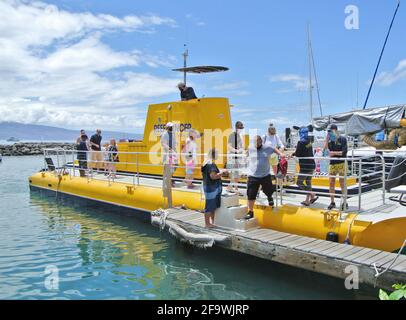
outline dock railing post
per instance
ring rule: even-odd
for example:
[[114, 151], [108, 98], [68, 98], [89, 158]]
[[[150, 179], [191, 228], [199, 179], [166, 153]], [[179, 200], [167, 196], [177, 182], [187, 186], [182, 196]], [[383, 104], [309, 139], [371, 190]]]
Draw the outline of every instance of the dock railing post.
[[359, 159], [358, 176], [358, 190], [358, 211], [361, 212], [362, 208], [362, 198], [361, 200], [362, 192], [362, 158]]
[[59, 149], [56, 149], [57, 163], [57, 169], [55, 171], [55, 175], [58, 175], [58, 171], [60, 167], [59, 153]]
[[75, 177], [75, 153], [73, 149], [72, 151], [72, 163], [73, 177]]
[[276, 195], [275, 207], [275, 211], [278, 212], [279, 207], [278, 200], [278, 189], [279, 181], [276, 173], [275, 177], [276, 181], [275, 189]]
[[44, 159], [43, 158], [44, 162], [43, 160], [44, 164], [44, 172], [47, 171], [48, 171], [47, 162], [46, 164], [47, 153], [48, 155], [47, 149], [43, 149], [43, 153]]
[[386, 163], [385, 159], [382, 154], [381, 156], [382, 164], [382, 191], [383, 205], [385, 205], [386, 201], [385, 196], [386, 198]]
[[140, 185], [139, 174], [139, 154], [137, 151], [136, 158], [136, 162], [137, 178], [137, 183], [138, 187]]
[[163, 188], [162, 186], [163, 192], [163, 197], [168, 199], [167, 200], [167, 204], [168, 208], [172, 208], [172, 175], [171, 166], [169, 163], [169, 156], [167, 153], [165, 157], [164, 155], [164, 162], [163, 160], [164, 165], [163, 180]]
[[344, 163], [344, 190], [341, 190], [342, 194], [342, 204], [339, 211], [340, 213], [340, 218], [338, 219], [342, 220], [342, 215], [343, 211], [346, 211], [347, 203], [347, 183], [348, 165], [348, 159], [346, 159]]

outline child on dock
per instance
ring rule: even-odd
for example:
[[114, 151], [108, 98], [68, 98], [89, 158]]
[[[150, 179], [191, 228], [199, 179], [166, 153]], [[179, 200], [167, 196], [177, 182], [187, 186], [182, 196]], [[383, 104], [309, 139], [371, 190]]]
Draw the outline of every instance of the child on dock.
[[205, 223], [207, 228], [214, 228], [214, 217], [216, 209], [220, 208], [221, 204], [222, 186], [222, 175], [226, 173], [226, 171], [221, 172], [215, 163], [215, 161], [217, 158], [218, 154], [216, 149], [210, 149], [208, 153], [207, 158], [202, 167], [201, 170], [203, 178], [203, 187], [206, 201], [205, 206]]

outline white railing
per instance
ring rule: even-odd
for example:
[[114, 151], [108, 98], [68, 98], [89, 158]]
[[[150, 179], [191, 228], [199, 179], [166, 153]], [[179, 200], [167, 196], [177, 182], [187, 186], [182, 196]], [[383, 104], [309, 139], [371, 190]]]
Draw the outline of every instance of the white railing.
[[[152, 174], [147, 174], [140, 172], [140, 167], [159, 167], [164, 168], [165, 164], [161, 163], [147, 163], [141, 162], [140, 156], [151, 155], [163, 157], [169, 155], [158, 152], [131, 152], [99, 151], [106, 159], [108, 155], [113, 155], [117, 154], [118, 156], [131, 155], [136, 161], [121, 161], [117, 162], [105, 160], [102, 161], [92, 160], [91, 154], [96, 151], [67, 150], [63, 149], [54, 148], [52, 149], [44, 149], [44, 158], [52, 158], [56, 168], [55, 174], [65, 173], [74, 178], [78, 171], [83, 173], [89, 180], [98, 178], [93, 167], [100, 163], [105, 170], [106, 165], [132, 165], [135, 171], [127, 172], [119, 171], [120, 176], [127, 176], [132, 177], [132, 182], [133, 186], [142, 184], [140, 178], [152, 178]], [[384, 157], [380, 154], [374, 154], [375, 159], [371, 162], [371, 156], [338, 158], [322, 157], [300, 158], [289, 158], [289, 162], [294, 162], [295, 169], [299, 159], [312, 159], [316, 161], [324, 161], [339, 160], [344, 162], [345, 171], [343, 176], [322, 175], [326, 178], [338, 178], [344, 180], [344, 190], [341, 190], [341, 203], [339, 207], [340, 216], [343, 206], [345, 211], [348, 198], [347, 185], [347, 180], [351, 177], [357, 179], [358, 187], [358, 211], [362, 212], [362, 195], [369, 193], [363, 190], [363, 181], [369, 180], [368, 185], [372, 190], [381, 189], [382, 193], [382, 203], [385, 204], [385, 184], [386, 180], [385, 171], [386, 165]], [[318, 196], [322, 196], [327, 197], [332, 196], [337, 197], [336, 193], [317, 191], [293, 190], [289, 186], [290, 190], [285, 190], [283, 184], [280, 178], [276, 178], [277, 182], [276, 187], [276, 209], [278, 208], [280, 199], [280, 203], [283, 204], [285, 191], [306, 195], [313, 191]], [[236, 169], [225, 169], [229, 172], [237, 171], [243, 176], [247, 176], [248, 157], [244, 154], [218, 154], [219, 159], [226, 159], [229, 157], [236, 157], [240, 158], [240, 166]], [[316, 174], [302, 174], [295, 170], [292, 172], [288, 172], [287, 176], [294, 180], [300, 175], [313, 177], [321, 177]], [[203, 199], [203, 191], [201, 187], [202, 181], [194, 178], [189, 181], [196, 185], [200, 185], [200, 189], [201, 199]], [[107, 177], [109, 184], [115, 181], [115, 175], [113, 170]], [[185, 179], [170, 176], [169, 179], [175, 182], [183, 182]], [[183, 154], [177, 153], [178, 159], [190, 156], [190, 154]], [[180, 168], [187, 169], [185, 165], [175, 164], [176, 168]], [[368, 166], [374, 166], [376, 170], [366, 170]], [[195, 154], [195, 156], [201, 158], [205, 156], [204, 154]], [[49, 171], [49, 167], [44, 160], [45, 165], [44, 169]], [[78, 159], [78, 155], [87, 156], [82, 159]], [[239, 182], [238, 187], [242, 187], [246, 185]], [[79, 161], [79, 166], [75, 164], [76, 160]], [[196, 163], [195, 169], [199, 167]]]

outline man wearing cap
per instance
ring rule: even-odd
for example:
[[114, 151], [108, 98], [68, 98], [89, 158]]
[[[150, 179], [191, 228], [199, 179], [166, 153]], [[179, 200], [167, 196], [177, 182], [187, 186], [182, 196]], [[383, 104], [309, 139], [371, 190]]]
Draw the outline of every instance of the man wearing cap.
[[[335, 198], [335, 188], [336, 176], [339, 176], [340, 185], [343, 195], [346, 190], [345, 181], [344, 177], [346, 173], [346, 167], [345, 160], [340, 160], [340, 158], [346, 158], [348, 150], [347, 139], [339, 134], [337, 125], [332, 124], [328, 132], [324, 149], [329, 151], [330, 158], [337, 158], [337, 160], [330, 160], [330, 167], [329, 171], [330, 179], [330, 193], [331, 203], [328, 208], [328, 210], [336, 209]], [[342, 209], [344, 211], [344, 203]], [[346, 204], [347, 209], [349, 204]]]
[[197, 96], [196, 96], [193, 88], [192, 87], [188, 87], [184, 84], [186, 83], [180, 82], [177, 87], [180, 91], [182, 101], [186, 101], [194, 99], [197, 99]]
[[171, 167], [172, 174], [173, 174], [176, 168], [177, 161], [176, 154], [176, 144], [177, 146], [176, 136], [173, 129], [174, 125], [172, 122], [170, 122], [166, 124], [166, 130], [162, 135], [160, 140], [162, 148], [163, 158], [163, 163], [164, 165], [168, 165], [168, 163]]
[[244, 155], [243, 143], [241, 135], [241, 131], [245, 128], [241, 121], [237, 121], [235, 125], [235, 131], [230, 134], [228, 138], [228, 150], [227, 167], [230, 172], [230, 184], [227, 188], [227, 192], [233, 192], [233, 188], [235, 193], [239, 194], [238, 187], [240, 176], [239, 168], [241, 168], [242, 158], [243, 153]]
[[274, 153], [283, 156], [285, 155], [278, 150], [273, 148], [268, 145], [264, 145], [261, 136], [256, 136], [248, 151], [248, 179], [247, 183], [248, 211], [246, 218], [248, 220], [254, 217], [254, 207], [260, 186], [262, 187], [262, 191], [266, 194], [270, 207], [274, 207], [274, 201], [272, 196], [275, 191], [275, 187], [272, 183], [272, 178], [270, 172], [270, 168], [269, 157]]

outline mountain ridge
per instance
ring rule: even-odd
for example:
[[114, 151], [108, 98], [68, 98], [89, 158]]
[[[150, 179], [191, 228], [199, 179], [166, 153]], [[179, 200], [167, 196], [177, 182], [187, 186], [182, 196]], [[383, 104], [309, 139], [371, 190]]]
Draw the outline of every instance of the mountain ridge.
[[[0, 140], [5, 140], [11, 137], [26, 141], [30, 140], [41, 141], [75, 141], [79, 134], [79, 130], [75, 130], [45, 125], [31, 124], [27, 124], [16, 122], [0, 122]], [[118, 140], [121, 139], [134, 139], [134, 140], [142, 138], [142, 135], [134, 133], [121, 132], [115, 131], [102, 130], [102, 135], [104, 141], [114, 138]], [[89, 136], [93, 134], [95, 130], [84, 129]]]

